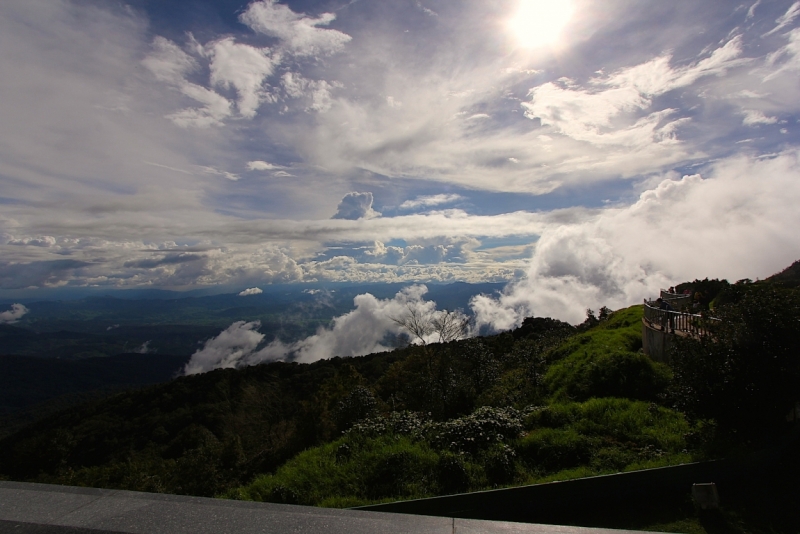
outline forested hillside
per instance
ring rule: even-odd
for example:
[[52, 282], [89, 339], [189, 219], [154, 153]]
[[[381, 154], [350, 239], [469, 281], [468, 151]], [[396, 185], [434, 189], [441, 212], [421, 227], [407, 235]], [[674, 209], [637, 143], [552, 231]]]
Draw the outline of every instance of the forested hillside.
[[676, 345], [671, 367], [651, 361], [641, 350], [641, 306], [589, 314], [586, 322], [577, 327], [549, 318], [528, 318], [519, 329], [493, 336], [411, 347], [362, 357], [326, 359], [312, 364], [272, 363], [235, 370], [217, 370], [118, 395], [56, 414], [0, 441], [0, 473], [9, 479], [330, 506], [343, 506], [523, 484], [673, 464], [762, 447], [786, 430], [786, 415], [800, 390], [797, 327], [800, 316], [800, 291], [771, 282], [731, 284], [705, 280], [694, 283], [720, 287], [709, 299], [714, 311], [704, 311], [710, 335], [702, 339], [686, 339]]
[[[449, 343], [420, 346], [357, 358], [323, 360], [310, 365], [276, 363], [237, 370], [218, 370], [96, 402], [54, 416], [0, 442], [0, 471], [11, 478], [74, 484], [215, 496], [252, 481], [259, 474], [272, 472], [300, 452], [319, 445], [325, 450], [351, 450], [353, 466], [368, 467], [355, 443], [392, 444], [388, 449], [374, 453], [392, 464], [393, 447], [420, 446], [445, 477], [420, 488], [415, 480], [406, 487], [388, 486], [347, 495], [326, 495], [315, 501], [296, 489], [285, 495], [269, 489], [253, 495], [274, 500], [319, 504], [329, 497], [343, 497], [349, 503], [534, 481], [574, 467], [582, 474], [662, 464], [687, 458], [682, 436], [690, 429], [682, 415], [656, 403], [664, 401], [670, 371], [640, 354], [640, 306], [613, 313], [597, 326], [581, 331], [557, 320], [531, 319], [515, 332]], [[591, 423], [599, 409], [623, 420], [644, 417], [657, 427], [623, 432]], [[616, 392], [625, 401], [584, 401]], [[549, 432], [530, 434], [532, 428], [550, 428]], [[416, 466], [409, 474], [428, 467]], [[320, 454], [312, 449], [303, 454]]]

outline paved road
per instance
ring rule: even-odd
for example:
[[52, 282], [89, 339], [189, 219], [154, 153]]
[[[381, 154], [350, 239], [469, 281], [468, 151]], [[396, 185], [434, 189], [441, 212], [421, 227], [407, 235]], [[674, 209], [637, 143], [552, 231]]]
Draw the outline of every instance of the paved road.
[[247, 502], [123, 491], [12, 482], [0, 482], [0, 533], [33, 534], [228, 534], [318, 533], [331, 534], [402, 533], [461, 534], [619, 534], [628, 531], [446, 518], [363, 511], [326, 509], [310, 507]]

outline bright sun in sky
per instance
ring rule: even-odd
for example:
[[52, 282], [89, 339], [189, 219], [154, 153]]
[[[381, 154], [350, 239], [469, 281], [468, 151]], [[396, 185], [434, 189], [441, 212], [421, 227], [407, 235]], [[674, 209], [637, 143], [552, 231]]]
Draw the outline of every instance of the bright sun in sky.
[[521, 0], [518, 9], [509, 22], [509, 27], [521, 46], [528, 48], [533, 48], [554, 43], [559, 37], [562, 30], [573, 14], [573, 6], [571, 0]]

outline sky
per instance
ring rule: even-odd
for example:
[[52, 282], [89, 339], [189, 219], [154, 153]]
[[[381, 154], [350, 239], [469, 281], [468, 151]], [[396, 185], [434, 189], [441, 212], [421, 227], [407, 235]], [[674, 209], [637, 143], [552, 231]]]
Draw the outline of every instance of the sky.
[[509, 282], [503, 293], [476, 298], [471, 307], [480, 323], [508, 329], [533, 313], [579, 323], [587, 307], [625, 307], [678, 282], [709, 276], [732, 279], [767, 277], [800, 258], [800, 1], [501, 0], [254, 0], [3, 0], [0, 11], [0, 295], [33, 295], [51, 288], [158, 288], [183, 290], [221, 286], [243, 291], [278, 283], [363, 282]]

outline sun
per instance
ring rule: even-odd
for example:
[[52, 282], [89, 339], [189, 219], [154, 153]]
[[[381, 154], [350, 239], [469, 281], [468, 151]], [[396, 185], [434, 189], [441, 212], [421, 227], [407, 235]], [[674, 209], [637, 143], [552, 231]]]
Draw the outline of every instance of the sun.
[[554, 44], [558, 39], [565, 25], [569, 22], [574, 10], [571, 0], [520, 0], [519, 7], [508, 23], [510, 29], [520, 45], [526, 48], [532, 48]]

